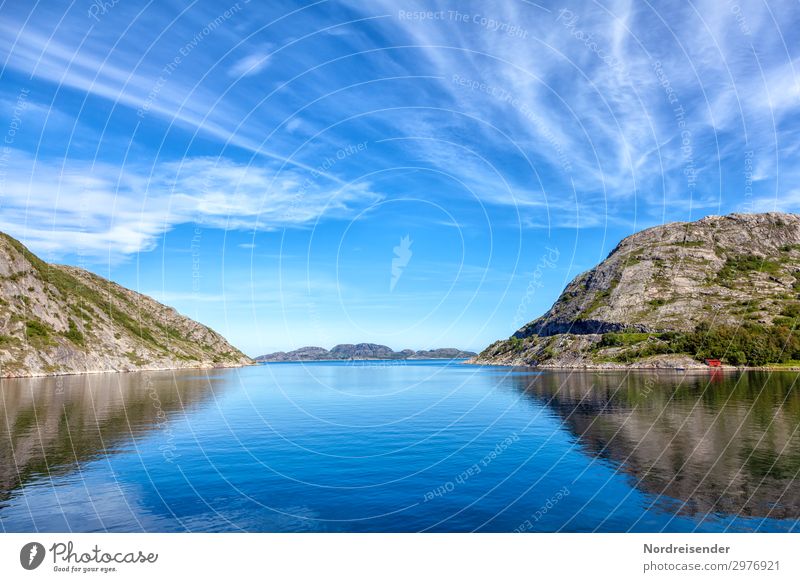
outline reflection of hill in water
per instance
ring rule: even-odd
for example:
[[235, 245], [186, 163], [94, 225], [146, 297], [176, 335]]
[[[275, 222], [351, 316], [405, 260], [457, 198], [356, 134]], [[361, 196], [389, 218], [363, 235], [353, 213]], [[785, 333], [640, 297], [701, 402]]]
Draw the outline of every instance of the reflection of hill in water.
[[731, 375], [698, 375], [683, 377], [674, 372], [624, 374], [613, 373], [579, 374], [557, 373], [528, 377], [514, 376], [519, 388], [532, 397], [545, 402], [561, 416], [565, 424], [593, 455], [610, 459], [634, 479], [641, 490], [662, 497], [655, 503], [691, 515], [711, 512], [755, 517], [800, 518], [800, 489], [797, 485], [800, 468], [800, 398], [794, 373], [750, 373]]
[[111, 374], [24, 379], [5, 379], [0, 382], [0, 503], [11, 496], [14, 490], [34, 479], [64, 474], [77, 468], [79, 464], [113, 452], [122, 444], [164, 427], [184, 410], [203, 400], [222, 387], [221, 379], [194, 371]]

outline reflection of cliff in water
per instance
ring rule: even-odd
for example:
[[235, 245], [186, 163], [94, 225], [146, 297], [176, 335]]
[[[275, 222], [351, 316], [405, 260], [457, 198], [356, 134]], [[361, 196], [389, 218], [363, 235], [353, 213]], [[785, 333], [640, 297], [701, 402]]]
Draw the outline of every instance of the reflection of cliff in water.
[[[77, 468], [80, 464], [114, 452], [120, 447], [144, 437], [155, 430], [169, 431], [169, 422], [222, 386], [220, 378], [195, 371], [181, 371], [75, 376], [23, 379], [5, 379], [0, 382], [0, 504], [13, 495], [14, 490], [36, 479], [65, 474]], [[172, 453], [166, 448], [165, 456]]]
[[634, 479], [637, 486], [646, 493], [658, 496], [654, 503], [669, 510], [691, 515], [714, 513], [757, 517], [800, 518], [800, 390], [796, 384], [798, 374], [753, 372], [728, 375], [682, 375], [672, 372], [650, 373], [638, 372], [633, 374], [615, 373], [576, 374], [558, 373], [514, 377], [520, 390], [553, 408], [579, 440], [593, 455], [611, 460]]

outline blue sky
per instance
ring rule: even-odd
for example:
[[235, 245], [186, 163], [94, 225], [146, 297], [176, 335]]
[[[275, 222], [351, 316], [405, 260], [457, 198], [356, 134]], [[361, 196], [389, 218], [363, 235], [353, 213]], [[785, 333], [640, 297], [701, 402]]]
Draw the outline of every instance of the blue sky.
[[570, 279], [605, 257], [622, 237], [654, 224], [738, 211], [797, 210], [800, 205], [800, 5], [796, 2], [478, 2], [148, 2], [122, 0], [103, 2], [5, 2], [0, 8], [0, 226], [46, 259], [82, 266], [165, 302], [220, 331], [250, 355], [302, 346], [373, 340], [400, 349], [451, 346], [478, 350], [544, 312]]

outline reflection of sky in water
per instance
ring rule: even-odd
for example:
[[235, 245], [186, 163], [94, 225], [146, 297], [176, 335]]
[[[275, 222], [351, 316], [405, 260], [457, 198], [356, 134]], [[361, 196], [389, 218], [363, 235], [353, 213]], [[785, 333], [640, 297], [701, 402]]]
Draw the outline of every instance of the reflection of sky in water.
[[[419, 531], [512, 531], [528, 520], [533, 531], [651, 531], [788, 530], [800, 514], [796, 488], [790, 487], [798, 472], [800, 399], [793, 387], [794, 374], [726, 376], [711, 383], [706, 375], [683, 377], [673, 374], [559, 373], [527, 374], [523, 371], [421, 362], [393, 368], [350, 366], [345, 364], [275, 365], [202, 374], [195, 372], [113, 375], [61, 378], [63, 390], [56, 390], [55, 379], [3, 381], [0, 442], [1, 468], [0, 525], [7, 531]], [[570, 491], [542, 515], [540, 507], [565, 487]]]

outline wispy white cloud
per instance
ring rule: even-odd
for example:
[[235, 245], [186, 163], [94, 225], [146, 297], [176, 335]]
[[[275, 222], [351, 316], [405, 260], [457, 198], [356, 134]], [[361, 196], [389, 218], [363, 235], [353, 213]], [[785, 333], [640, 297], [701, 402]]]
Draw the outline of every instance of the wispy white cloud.
[[[196, 7], [165, 36], [151, 35], [146, 53], [130, 50], [132, 39], [116, 37], [128, 24], [125, 5], [116, 6], [92, 32], [70, 17], [59, 27], [46, 19], [32, 19], [23, 30], [21, 17], [0, 21], [0, 53], [11, 70], [136, 111], [147, 105], [142, 127], [173, 122], [198, 137], [255, 154], [260, 166], [190, 157], [179, 170], [163, 164], [154, 172], [99, 165], [90, 170], [71, 160], [63, 176], [38, 167], [30, 195], [23, 179], [21, 195], [37, 201], [37, 189], [54, 180], [66, 196], [76, 191], [116, 204], [120, 212], [148, 213], [137, 226], [87, 221], [69, 226], [65, 209], [57, 209], [61, 230], [98, 230], [96, 241], [120, 241], [122, 252], [149, 247], [162, 230], [198, 214], [215, 224], [243, 227], [292, 223], [277, 208], [288, 204], [297, 225], [320, 217], [321, 206], [292, 202], [312, 171], [322, 174], [330, 194], [350, 180], [340, 164], [325, 172], [302, 156], [312, 150], [322, 160], [355, 135], [376, 142], [390, 137], [397, 147], [353, 160], [366, 171], [414, 163], [452, 175], [452, 189], [426, 195], [452, 203], [461, 183], [475, 192], [474, 201], [489, 205], [519, 208], [525, 225], [593, 226], [636, 215], [688, 218], [694, 212], [738, 207], [739, 202], [725, 180], [740, 180], [742, 151], [756, 149], [754, 180], [790, 184], [799, 156], [793, 138], [800, 123], [800, 41], [789, 23], [800, 17], [800, 5], [784, 2], [766, 6], [744, 2], [720, 8], [714, 1], [646, 3], [618, 0], [601, 3], [575, 2], [552, 8], [516, 2], [459, 3], [408, 1], [401, 7], [391, 0], [366, 3], [344, 0], [339, 11], [309, 8], [288, 23], [248, 35], [273, 17], [246, 12], [216, 28], [186, 58], [181, 51], [216, 14], [216, 9]], [[358, 180], [347, 201], [324, 210], [330, 217], [376, 195]], [[37, 202], [15, 219], [29, 220], [28, 230], [43, 229], [37, 213], [53, 213]], [[442, 11], [441, 19], [400, 18], [403, 13]], [[177, 55], [184, 59], [158, 84], [166, 66]], [[401, 80], [393, 84], [365, 84], [391, 74]], [[287, 165], [279, 180], [272, 181], [278, 163]], [[348, 27], [347, 21], [388, 14]], [[148, 193], [145, 204], [127, 192]], [[415, 190], [427, 192], [423, 172]], [[170, 202], [151, 213], [153, 200]], [[291, 12], [286, 6], [276, 5], [276, 14]], [[510, 26], [525, 34], [507, 34]], [[686, 178], [694, 171], [696, 185]]]
[[753, 199], [751, 207], [749, 210], [757, 212], [773, 212], [777, 211], [784, 212], [800, 212], [800, 188], [793, 188], [781, 194], [776, 193], [772, 195], [761, 195]]
[[14, 151], [15, 173], [7, 178], [0, 196], [0, 229], [21, 238], [35, 250], [57, 257], [76, 252], [95, 257], [121, 256], [151, 249], [157, 242], [158, 237], [177, 225], [195, 222], [222, 229], [254, 229], [265, 230], [306, 225], [322, 217], [349, 217], [381, 197], [366, 182], [355, 182], [346, 187], [326, 188], [293, 171], [276, 172], [275, 168], [263, 165], [245, 165], [223, 158], [188, 158], [178, 162], [166, 162], [151, 168], [132, 166], [121, 168], [110, 164], [72, 160], [34, 161], [28, 154]]
[[305, 124], [299, 117], [294, 117], [288, 121], [285, 125], [285, 129], [290, 133], [294, 133], [303, 127]]
[[[393, 12], [395, 17], [389, 35], [399, 44], [414, 45], [407, 51], [416, 57], [414, 70], [432, 71], [444, 79], [440, 86], [452, 109], [478, 117], [480, 124], [466, 119], [450, 134], [478, 136], [490, 140], [491, 147], [505, 155], [518, 144], [540, 168], [543, 161], [551, 188], [562, 188], [561, 178], [570, 178], [580, 193], [594, 192], [607, 202], [606, 212], [630, 213], [632, 200], [637, 212], [656, 216], [664, 211], [687, 218], [694, 212], [737, 204], [724, 196], [730, 189], [721, 184], [721, 166], [737, 164], [744, 148], [772, 152], [775, 139], [783, 137], [780, 148], [791, 147], [780, 127], [797, 123], [800, 112], [798, 52], [795, 31], [783, 25], [799, 15], [798, 6], [785, 3], [770, 8], [750, 4], [720, 9], [714, 2], [645, 4], [619, 0], [600, 5], [578, 2], [549, 11], [508, 3], [459, 5], [460, 20], [452, 16], [453, 7], [444, 2], [413, 2], [402, 7], [406, 14], [416, 11], [440, 12], [439, 18], [402, 18], [391, 0], [372, 3], [370, 10]], [[528, 31], [525, 40], [490, 31], [473, 17], [482, 16]], [[444, 168], [451, 159], [444, 146], [426, 151], [430, 161]], [[432, 127], [440, 137], [452, 131], [450, 125], [440, 123]], [[765, 178], [776, 180], [781, 166], [774, 164]], [[515, 191], [520, 185], [519, 178], [504, 172]], [[486, 180], [492, 180], [492, 168], [482, 170]], [[451, 82], [454, 76], [468, 80], [467, 85]], [[518, 202], [501, 194], [494, 201]], [[564, 156], [570, 159], [571, 171], [565, 168]], [[696, 174], [696, 182], [686, 178], [689, 173]]]
[[268, 65], [270, 58], [269, 51], [265, 49], [247, 55], [243, 57], [235, 63], [233, 65], [228, 72], [230, 76], [237, 77], [243, 77], [255, 75], [262, 71]]
[[[32, 22], [21, 35], [16, 23], [0, 20], [0, 55], [8, 55], [6, 66], [36, 78], [102, 98], [135, 111], [143, 118], [155, 116], [219, 139], [260, 156], [306, 171], [315, 169], [295, 158], [269, 150], [258, 138], [259, 132], [247, 132], [245, 127], [235, 132], [233, 128], [240, 128], [241, 112], [227, 100], [221, 100], [218, 88], [212, 89], [196, 82], [183, 64], [181, 48], [154, 63], [140, 64], [126, 55], [121, 57], [103, 50], [79, 50], [81, 39], [77, 32], [70, 37], [71, 42], [62, 41], [34, 28]], [[254, 69], [241, 74], [253, 74], [265, 66], [269, 59], [254, 60], [246, 57], [234, 65], [234, 69], [248, 64]], [[321, 173], [324, 177], [335, 182], [341, 181], [333, 174]]]

